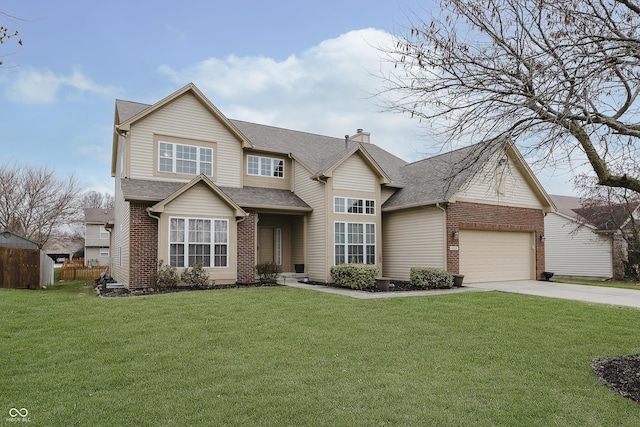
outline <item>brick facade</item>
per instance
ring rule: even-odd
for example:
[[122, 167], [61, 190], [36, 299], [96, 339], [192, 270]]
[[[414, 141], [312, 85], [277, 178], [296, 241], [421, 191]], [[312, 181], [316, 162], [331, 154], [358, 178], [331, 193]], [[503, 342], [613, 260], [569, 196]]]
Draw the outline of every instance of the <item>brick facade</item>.
[[448, 204], [447, 211], [447, 268], [449, 272], [454, 274], [459, 273], [459, 251], [448, 249], [452, 246], [457, 246], [459, 242], [453, 239], [453, 233], [462, 229], [490, 230], [501, 231], [522, 231], [535, 233], [536, 251], [536, 279], [543, 279], [544, 263], [544, 244], [539, 237], [544, 235], [544, 214], [542, 210], [536, 209], [502, 206], [463, 202]]
[[237, 223], [237, 280], [240, 282], [253, 282], [255, 277], [254, 270], [256, 263], [256, 255], [255, 251], [256, 245], [256, 212], [249, 212], [249, 216], [242, 221]]
[[158, 234], [158, 221], [148, 215], [146, 210], [151, 204], [130, 202], [130, 257], [129, 288], [132, 289], [154, 285], [153, 276], [157, 272]]

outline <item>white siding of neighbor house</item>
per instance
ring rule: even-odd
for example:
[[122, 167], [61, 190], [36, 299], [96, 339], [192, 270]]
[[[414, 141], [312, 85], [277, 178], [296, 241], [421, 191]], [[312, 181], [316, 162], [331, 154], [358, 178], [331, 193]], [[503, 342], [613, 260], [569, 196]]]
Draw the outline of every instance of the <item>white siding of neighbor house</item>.
[[612, 243], [609, 237], [596, 234], [589, 228], [580, 226], [574, 221], [556, 213], [548, 213], [545, 217], [545, 270], [559, 275], [608, 278], [613, 276], [612, 255]]
[[333, 173], [333, 190], [339, 190], [360, 191], [374, 193], [376, 192], [376, 187], [379, 187], [379, 181], [378, 177], [364, 161], [359, 155], [352, 155], [336, 168]]
[[446, 269], [445, 248], [445, 225], [446, 219], [443, 211], [435, 207], [428, 207], [389, 212], [384, 214], [382, 221], [384, 231], [382, 249], [384, 264], [383, 275], [398, 280], [409, 280], [410, 267], [429, 267]]
[[[242, 175], [242, 151], [241, 144], [219, 120], [211, 114], [197, 98], [190, 93], [186, 93], [131, 126], [130, 137], [130, 161], [129, 170], [131, 178], [144, 179], [154, 179], [158, 169], [157, 149], [154, 140], [154, 135], [159, 135], [193, 140], [195, 145], [212, 147], [214, 151], [214, 164], [216, 183], [221, 186], [240, 187]], [[187, 181], [193, 177], [177, 175], [164, 176], [158, 179], [168, 180]]]
[[166, 205], [159, 221], [158, 259], [166, 262], [169, 258], [169, 217], [220, 219], [228, 220], [229, 229], [228, 242], [228, 267], [220, 268], [207, 268], [210, 278], [215, 280], [217, 284], [227, 284], [234, 283], [237, 279], [237, 226], [235, 218], [235, 211], [215, 194], [203, 183], [199, 183]]
[[[504, 206], [524, 207], [531, 208], [542, 208], [542, 203], [538, 197], [534, 192], [516, 163], [509, 157], [505, 154], [500, 154], [494, 159], [487, 162], [484, 168], [473, 177], [456, 195], [456, 200], [478, 203], [493, 204]], [[504, 170], [504, 193], [498, 192], [497, 176], [499, 169], [498, 162], [500, 158], [507, 158], [508, 162]]]
[[317, 181], [310, 178], [311, 176], [308, 170], [297, 162], [294, 162], [294, 174], [296, 194], [314, 210], [309, 214], [307, 222], [307, 255], [306, 268], [310, 280], [324, 282], [329, 281], [326, 274], [328, 261], [327, 234], [327, 206], [325, 185]]

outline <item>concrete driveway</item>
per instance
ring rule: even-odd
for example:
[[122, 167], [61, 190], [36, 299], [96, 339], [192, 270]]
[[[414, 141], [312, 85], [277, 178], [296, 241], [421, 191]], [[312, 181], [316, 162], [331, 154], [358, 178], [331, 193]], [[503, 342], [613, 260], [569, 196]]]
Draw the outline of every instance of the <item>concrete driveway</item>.
[[456, 288], [444, 290], [413, 291], [403, 292], [372, 292], [358, 291], [342, 288], [329, 287], [299, 283], [295, 280], [290, 280], [283, 284], [289, 286], [363, 299], [373, 299], [403, 297], [430, 296], [473, 291], [497, 291], [571, 300], [640, 308], [640, 290], [636, 290], [579, 285], [529, 280], [465, 284], [462, 288]]
[[482, 283], [475, 283], [464, 286], [473, 289], [491, 291], [497, 291], [563, 299], [631, 307], [640, 308], [640, 290], [638, 290], [569, 284], [564, 283], [528, 280], [521, 281], [490, 282]]

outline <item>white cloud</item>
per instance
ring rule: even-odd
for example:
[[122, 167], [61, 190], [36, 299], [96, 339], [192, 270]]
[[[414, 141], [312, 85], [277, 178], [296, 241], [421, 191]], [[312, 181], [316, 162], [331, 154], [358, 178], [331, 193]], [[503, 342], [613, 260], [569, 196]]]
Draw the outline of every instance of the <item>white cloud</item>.
[[[364, 29], [349, 32], [322, 42], [298, 55], [292, 55], [281, 61], [266, 57], [240, 57], [232, 55], [225, 58], [210, 58], [178, 70], [164, 64], [158, 70], [179, 87], [193, 81], [228, 118], [243, 120], [342, 138], [346, 134], [352, 135], [359, 127], [371, 133], [372, 142], [409, 162], [459, 147], [455, 144], [446, 144], [436, 136], [441, 129], [438, 123], [423, 123], [399, 114], [384, 111], [383, 99], [374, 96], [384, 89], [385, 82], [378, 76], [388, 74], [393, 65], [385, 60], [383, 49], [393, 45], [393, 36], [386, 32], [374, 29]], [[565, 177], [550, 177], [546, 174], [544, 185], [554, 181], [554, 192], [568, 195], [572, 190]]]
[[30, 104], [50, 104], [55, 102], [57, 96], [63, 88], [70, 88], [78, 92], [90, 93], [98, 95], [113, 96], [118, 90], [112, 86], [103, 86], [93, 81], [77, 69], [73, 69], [70, 75], [59, 75], [47, 69], [41, 70], [30, 68], [20, 69], [13, 81], [7, 82], [6, 94], [9, 99], [17, 103]]
[[299, 55], [292, 55], [281, 61], [266, 57], [240, 57], [233, 55], [223, 58], [210, 58], [179, 70], [163, 65], [159, 70], [179, 86], [193, 81], [227, 117], [342, 138], [346, 134], [354, 134], [358, 127], [372, 133], [372, 141], [393, 153], [408, 160], [418, 159], [424, 150], [420, 137], [423, 130], [418, 128], [418, 122], [389, 112], [382, 113], [372, 95], [381, 90], [381, 80], [374, 76], [384, 64], [377, 46], [390, 43], [392, 35], [372, 28], [349, 32], [333, 39], [326, 40]]

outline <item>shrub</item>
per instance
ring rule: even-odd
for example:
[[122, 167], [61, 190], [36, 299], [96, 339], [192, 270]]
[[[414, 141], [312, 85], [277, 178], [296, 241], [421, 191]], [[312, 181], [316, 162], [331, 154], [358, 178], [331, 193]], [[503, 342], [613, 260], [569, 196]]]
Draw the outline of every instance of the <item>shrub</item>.
[[375, 286], [375, 279], [379, 274], [380, 271], [378, 267], [374, 265], [354, 263], [350, 263], [348, 264], [342, 264], [331, 267], [331, 274], [335, 282], [336, 286], [360, 290], [370, 289]]
[[280, 266], [272, 262], [267, 262], [260, 264], [256, 265], [255, 269], [259, 279], [261, 283], [274, 283], [277, 281], [277, 277], [281, 272]]
[[158, 270], [154, 276], [154, 280], [158, 288], [174, 288], [178, 286], [179, 276], [176, 268], [168, 264], [164, 266], [162, 259], [158, 263]]
[[191, 287], [195, 287], [206, 288], [210, 286], [210, 278], [208, 272], [203, 268], [202, 264], [198, 263], [190, 268], [186, 268], [181, 275], [181, 280]]
[[444, 270], [433, 268], [412, 267], [410, 270], [410, 281], [412, 285], [421, 288], [426, 289], [449, 288], [453, 288], [453, 276]]

